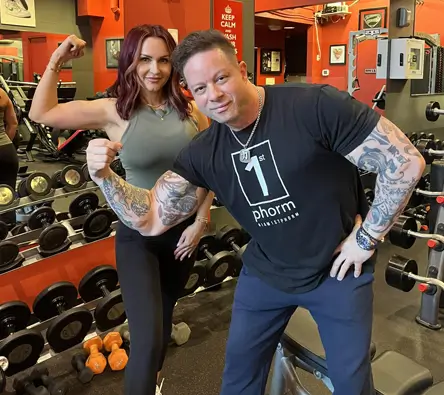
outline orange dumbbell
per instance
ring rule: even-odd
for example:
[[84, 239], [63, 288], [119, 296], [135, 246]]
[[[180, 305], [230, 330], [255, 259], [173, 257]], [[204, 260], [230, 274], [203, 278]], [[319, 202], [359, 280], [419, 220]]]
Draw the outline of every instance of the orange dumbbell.
[[85, 365], [91, 369], [95, 374], [101, 374], [105, 370], [107, 362], [104, 356], [100, 351], [103, 346], [102, 339], [97, 336], [87, 341], [83, 344], [83, 348], [88, 351], [89, 355]]
[[108, 361], [109, 365], [113, 371], [123, 370], [126, 366], [128, 362], [128, 355], [124, 349], [120, 348], [123, 342], [122, 338], [118, 332], [111, 332], [106, 335], [103, 341], [104, 346], [106, 351], [110, 352], [110, 355], [108, 357]]

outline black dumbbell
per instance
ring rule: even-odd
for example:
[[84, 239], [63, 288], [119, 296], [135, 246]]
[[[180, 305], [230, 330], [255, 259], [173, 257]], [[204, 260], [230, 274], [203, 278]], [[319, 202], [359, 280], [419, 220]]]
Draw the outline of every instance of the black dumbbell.
[[413, 143], [414, 143], [418, 140], [418, 136], [417, 133], [413, 133], [409, 135], [408, 136], [409, 140]]
[[433, 122], [437, 121], [439, 118], [444, 112], [444, 111], [440, 109], [440, 105], [437, 101], [432, 101], [427, 104], [425, 112], [426, 118], [428, 121]]
[[209, 286], [220, 283], [233, 272], [233, 268], [236, 264], [236, 258], [228, 251], [221, 251], [217, 252], [219, 247], [216, 239], [214, 235], [209, 234], [204, 236], [200, 240], [197, 250], [197, 259], [200, 260], [207, 259], [206, 265], [206, 279]]
[[244, 241], [244, 235], [240, 229], [229, 225], [225, 225], [217, 231], [217, 238], [222, 244], [225, 248], [230, 248], [235, 251], [238, 262], [233, 268], [232, 276], [237, 277], [238, 276], [242, 267], [242, 257], [248, 245], [243, 243]]
[[26, 329], [32, 313], [26, 303], [19, 301], [12, 301], [0, 305], [0, 355], [7, 358], [9, 365], [5, 373], [10, 376], [34, 366], [37, 362], [44, 347], [45, 342], [41, 332], [30, 329]]
[[91, 179], [88, 168], [87, 163], [85, 163], [82, 167], [81, 169], [84, 177], [87, 182], [91, 181]]
[[417, 239], [412, 235], [408, 232], [418, 232], [418, 225], [415, 219], [411, 217], [404, 215], [400, 215], [389, 232], [389, 239], [391, 243], [396, 246], [400, 247], [404, 249], [408, 249], [412, 247]]
[[32, 230], [40, 229], [43, 228], [39, 236], [38, 243], [39, 241], [39, 252], [44, 258], [64, 251], [68, 249], [71, 243], [68, 239], [68, 231], [66, 227], [58, 223], [54, 223], [56, 219], [56, 212], [50, 207], [41, 207], [35, 210], [34, 210], [28, 220], [28, 227]]
[[415, 275], [419, 274], [418, 273], [418, 266], [415, 260], [409, 259], [401, 256], [395, 253], [390, 259], [385, 271], [385, 279], [387, 284], [392, 287], [396, 288], [405, 292], [408, 292], [412, 290], [414, 286], [416, 281], [408, 277], [409, 272]]
[[191, 269], [189, 273], [188, 279], [181, 293], [180, 292], [180, 297], [187, 296], [194, 293], [197, 289], [205, 284], [206, 269], [204, 261], [196, 261]]
[[67, 385], [63, 381], [59, 380], [55, 380], [53, 377], [49, 376], [49, 372], [47, 368], [43, 366], [36, 366], [29, 375], [35, 386], [42, 386], [46, 387], [51, 395], [64, 395], [67, 393], [68, 389]]
[[430, 153], [429, 150], [436, 150], [436, 146], [434, 140], [420, 139], [415, 144], [415, 146], [419, 152], [420, 152], [424, 159], [426, 163], [427, 164], [431, 164], [435, 158], [436, 157], [435, 155]]
[[77, 373], [77, 377], [78, 379], [82, 384], [86, 384], [90, 382], [94, 377], [94, 373], [90, 368], [86, 366], [87, 356], [83, 353], [78, 353], [73, 356], [71, 360], [71, 364], [73, 368]]
[[13, 388], [16, 392], [16, 395], [50, 395], [48, 389], [43, 386], [36, 387], [33, 382], [30, 376], [26, 375], [14, 378], [13, 384]]
[[67, 282], [58, 282], [44, 289], [35, 299], [33, 305], [33, 311], [35, 315], [39, 320], [44, 321], [54, 318], [48, 328], [46, 334], [46, 338], [48, 343], [55, 352], [61, 352], [81, 343], [92, 327], [93, 317], [90, 311], [83, 306], [75, 307], [77, 303], [77, 290], [73, 283]]
[[41, 172], [34, 172], [24, 179], [20, 181], [17, 188], [17, 192], [20, 198], [23, 198], [29, 196], [33, 199], [37, 199], [49, 195], [52, 190], [52, 181], [50, 177], [45, 173]]
[[439, 139], [435, 139], [434, 142], [435, 142], [436, 150], [442, 150], [443, 148], [443, 142]]
[[73, 165], [69, 165], [64, 167], [61, 171], [60, 176], [60, 181], [63, 187], [67, 191], [73, 191], [82, 187], [86, 182], [84, 174], [81, 168], [77, 166]]
[[23, 255], [20, 252], [19, 248], [17, 244], [11, 241], [8, 240], [0, 242], [0, 274], [8, 272], [21, 266], [25, 259]]
[[115, 327], [124, 323], [126, 319], [126, 314], [124, 309], [121, 291], [117, 286], [118, 282], [118, 277], [116, 269], [112, 266], [108, 265], [101, 265], [88, 272], [82, 279], [79, 284], [79, 293], [81, 297], [85, 302], [89, 302], [99, 298], [101, 298], [98, 302], [94, 312], [94, 315], [97, 328], [101, 331], [105, 331]]
[[99, 197], [94, 193], [83, 193], [77, 197], [70, 203], [69, 210], [71, 217], [79, 217], [87, 214], [87, 216], [83, 224], [83, 230], [86, 241], [95, 241], [105, 237], [109, 236], [112, 231], [111, 226], [114, 216], [111, 210], [102, 208], [99, 208]]
[[16, 193], [13, 188], [12, 188], [8, 185], [4, 184], [0, 184], [0, 209], [3, 209], [2, 210], [11, 205], [16, 201], [17, 197]]
[[425, 132], [421, 132], [418, 137], [418, 140], [425, 139], [427, 139], [427, 134]]
[[426, 139], [433, 140], [435, 140], [435, 135], [433, 133], [429, 133], [429, 135], [428, 133]]

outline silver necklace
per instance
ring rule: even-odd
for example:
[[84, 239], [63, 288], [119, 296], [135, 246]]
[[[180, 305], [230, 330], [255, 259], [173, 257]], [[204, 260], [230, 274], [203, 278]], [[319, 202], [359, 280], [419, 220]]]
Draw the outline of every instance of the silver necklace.
[[240, 152], [239, 154], [239, 158], [240, 162], [245, 163], [249, 163], [250, 161], [250, 152], [248, 148], [247, 148], [253, 137], [260, 119], [261, 114], [263, 107], [263, 100], [258, 88], [256, 87], [259, 99], [259, 108], [258, 115], [252, 130], [248, 139], [246, 143], [244, 144], [240, 141], [236, 135], [236, 133], [229, 127], [230, 131], [237, 141], [243, 148]]

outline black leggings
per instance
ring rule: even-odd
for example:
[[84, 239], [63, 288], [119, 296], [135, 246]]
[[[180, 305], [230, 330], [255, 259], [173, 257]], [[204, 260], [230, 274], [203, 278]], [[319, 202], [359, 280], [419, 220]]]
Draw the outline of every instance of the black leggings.
[[[13, 144], [9, 144], [0, 146], [0, 184], [6, 184], [15, 190], [19, 166], [19, 162], [16, 150]], [[15, 210], [11, 211], [0, 215], [0, 220], [10, 225], [11, 226], [15, 224], [16, 220]]]
[[172, 326], [172, 316], [174, 307], [187, 282], [190, 271], [194, 264], [195, 256], [182, 261], [175, 260], [174, 253], [177, 243], [182, 233], [190, 224], [194, 222], [194, 218], [190, 218], [162, 235], [154, 237], [145, 237], [119, 222], [116, 237], [116, 261], [120, 285], [131, 336], [131, 345], [129, 362], [125, 370], [125, 395], [155, 395], [157, 379], [157, 372], [161, 370], [170, 338]]

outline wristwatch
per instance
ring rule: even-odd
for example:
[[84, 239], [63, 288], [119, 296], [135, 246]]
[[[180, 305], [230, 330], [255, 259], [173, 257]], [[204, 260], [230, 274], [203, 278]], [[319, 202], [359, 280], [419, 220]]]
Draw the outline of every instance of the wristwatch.
[[356, 239], [358, 246], [364, 250], [369, 251], [375, 250], [379, 244], [383, 242], [384, 238], [381, 240], [379, 240], [370, 235], [361, 225], [356, 234]]

